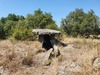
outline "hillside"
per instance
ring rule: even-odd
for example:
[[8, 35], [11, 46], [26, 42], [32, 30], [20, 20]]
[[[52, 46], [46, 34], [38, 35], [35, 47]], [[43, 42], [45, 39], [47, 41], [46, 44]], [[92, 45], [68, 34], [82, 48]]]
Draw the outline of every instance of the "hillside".
[[41, 60], [43, 57], [45, 53], [45, 52], [42, 48], [41, 50], [40, 43], [37, 41], [19, 41], [1, 40], [0, 43], [0, 75], [100, 75], [100, 61], [98, 66], [95, 66], [94, 62], [97, 57], [100, 58], [100, 40], [92, 39], [85, 39], [75, 38], [71, 38], [63, 37], [65, 38], [61, 41], [67, 44], [68, 45], [64, 47], [60, 46], [59, 47], [60, 53], [61, 51], [61, 56], [57, 58], [54, 57], [51, 62], [51, 64], [46, 66], [41, 64]]

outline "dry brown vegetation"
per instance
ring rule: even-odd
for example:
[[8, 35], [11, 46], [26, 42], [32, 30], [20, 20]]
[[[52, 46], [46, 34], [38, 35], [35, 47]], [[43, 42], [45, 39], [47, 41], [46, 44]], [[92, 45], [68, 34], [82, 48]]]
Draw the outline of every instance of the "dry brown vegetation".
[[8, 40], [1, 40], [0, 43], [0, 75], [100, 75], [100, 69], [95, 69], [93, 66], [93, 62], [95, 58], [100, 57], [100, 40], [93, 39], [89, 39], [73, 38], [69, 38], [63, 37], [65, 38], [61, 41], [67, 44], [67, 46], [65, 47], [59, 46], [59, 49], [62, 55], [57, 58], [54, 57], [52, 60], [50, 65], [49, 66], [45, 66], [41, 64], [41, 60], [44, 55], [45, 52], [41, 47], [40, 43], [37, 41], [14, 41], [12, 42]]

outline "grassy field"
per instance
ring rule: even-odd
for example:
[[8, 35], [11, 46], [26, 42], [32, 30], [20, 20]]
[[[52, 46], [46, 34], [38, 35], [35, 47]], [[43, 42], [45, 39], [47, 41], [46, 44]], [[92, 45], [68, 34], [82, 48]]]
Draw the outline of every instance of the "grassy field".
[[100, 75], [100, 68], [98, 69], [94, 68], [93, 64], [94, 60], [98, 57], [100, 57], [100, 40], [94, 39], [89, 39], [75, 38], [69, 37], [71, 38], [65, 37], [63, 37], [62, 42], [66, 43], [67, 45], [66, 47], [58, 46], [61, 53], [61, 54], [62, 55], [57, 58], [54, 57], [52, 60], [51, 64], [49, 66], [45, 66], [41, 64], [41, 60], [45, 53], [45, 51], [41, 48], [41, 44], [37, 41], [19, 41], [1, 40], [0, 43], [0, 75]]

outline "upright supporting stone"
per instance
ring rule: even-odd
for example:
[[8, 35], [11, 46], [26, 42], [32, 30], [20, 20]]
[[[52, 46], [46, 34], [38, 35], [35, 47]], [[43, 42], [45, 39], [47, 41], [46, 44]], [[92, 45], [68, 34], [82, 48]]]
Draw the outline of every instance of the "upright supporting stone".
[[53, 46], [55, 57], [59, 56], [60, 54], [60, 52], [57, 45], [58, 44], [57, 40], [53, 37], [52, 36], [51, 42]]
[[60, 52], [57, 46], [58, 45], [55, 45], [53, 46], [54, 50], [55, 57], [59, 56], [60, 54]]
[[49, 65], [51, 62], [51, 54], [53, 50], [52, 47], [51, 49], [47, 51], [42, 59], [42, 64], [45, 65]]

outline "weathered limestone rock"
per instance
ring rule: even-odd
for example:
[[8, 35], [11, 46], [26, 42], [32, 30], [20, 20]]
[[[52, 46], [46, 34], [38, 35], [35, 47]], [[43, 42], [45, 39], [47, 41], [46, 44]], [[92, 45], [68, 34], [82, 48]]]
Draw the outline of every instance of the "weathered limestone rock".
[[59, 74], [57, 75], [83, 75], [82, 72], [83, 71], [82, 68], [78, 63], [72, 62], [71, 64], [67, 65], [60, 66], [59, 70]]
[[100, 70], [100, 58], [96, 58], [93, 63], [93, 68], [94, 66], [95, 70], [99, 70], [98, 69]]
[[60, 54], [60, 52], [57, 46], [55, 44], [54, 46], [54, 53], [55, 57], [59, 56]]
[[0, 66], [0, 75], [4, 73], [4, 71], [3, 66]]
[[56, 30], [46, 29], [34, 29], [32, 32], [39, 35], [52, 34], [60, 34], [61, 32]]
[[54, 38], [52, 38], [51, 41], [51, 43], [53, 46], [55, 56], [59, 56], [60, 54], [60, 52], [57, 45], [58, 45], [58, 41]]
[[45, 65], [49, 65], [51, 62], [51, 54], [53, 50], [52, 47], [51, 49], [47, 51], [42, 59], [42, 64]]

